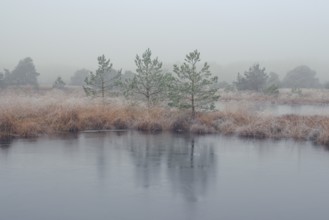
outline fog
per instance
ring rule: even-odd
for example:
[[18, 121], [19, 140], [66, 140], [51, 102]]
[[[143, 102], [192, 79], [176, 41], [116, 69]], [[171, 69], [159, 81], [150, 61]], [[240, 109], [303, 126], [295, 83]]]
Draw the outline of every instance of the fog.
[[135, 70], [134, 61], [136, 54], [140, 54], [148, 48], [167, 66], [183, 61], [185, 54], [195, 49], [200, 50], [202, 60], [210, 62], [212, 71], [220, 76], [220, 80], [232, 81], [236, 76], [237, 72], [242, 72], [256, 62], [267, 68], [267, 72], [277, 72], [282, 77], [290, 70], [301, 64], [308, 65], [317, 72], [317, 76], [321, 81], [329, 80], [327, 59], [329, 55], [329, 16], [328, 12], [329, 2], [322, 0], [252, 0], [248, 1], [242, 0], [219, 1], [213, 0], [182, 0], [178, 1], [132, 0], [110, 1], [96, 0], [92, 1], [64, 0], [51, 1], [33, 0], [28, 1], [8, 0], [1, 0], [0, 25], [1, 29], [0, 42], [0, 69], [6, 68], [12, 70], [17, 64], [19, 60], [28, 57], [32, 58], [40, 75], [39, 79], [40, 83], [54, 80], [59, 75], [68, 80], [77, 69], [85, 68], [95, 70], [97, 65], [97, 56], [104, 54], [112, 60], [115, 69]]

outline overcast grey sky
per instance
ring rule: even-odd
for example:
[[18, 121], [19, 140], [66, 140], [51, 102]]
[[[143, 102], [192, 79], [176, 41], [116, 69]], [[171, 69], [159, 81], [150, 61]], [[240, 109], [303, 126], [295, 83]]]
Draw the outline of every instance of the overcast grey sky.
[[230, 63], [243, 62], [249, 63], [256, 62], [264, 63], [275, 71], [284, 71], [277, 68], [274, 63], [284, 63], [288, 64], [283, 69], [302, 62], [309, 65], [320, 73], [322, 77], [327, 73], [329, 53], [329, 1], [321, 0], [166, 0], [122, 0], [118, 1], [86, 0], [0, 0], [0, 68], [7, 68], [12, 69], [20, 59], [28, 56], [32, 57], [36, 66], [41, 74], [49, 67], [56, 69], [59, 75], [67, 74], [77, 68], [85, 67], [93, 70], [97, 64], [97, 56], [104, 54], [111, 59], [115, 68], [134, 69], [134, 59], [136, 54], [141, 53], [147, 48], [151, 48], [152, 52], [164, 62], [171, 63], [183, 60], [186, 53], [196, 49], [200, 50], [203, 61], [215, 62], [221, 65], [233, 65]]

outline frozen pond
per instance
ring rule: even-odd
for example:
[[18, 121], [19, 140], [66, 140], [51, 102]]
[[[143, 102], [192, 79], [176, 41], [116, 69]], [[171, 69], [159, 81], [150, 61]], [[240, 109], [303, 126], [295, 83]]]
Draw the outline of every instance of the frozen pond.
[[327, 220], [329, 216], [329, 151], [322, 147], [316, 147], [306, 142], [300, 143], [289, 141], [257, 141], [212, 135], [196, 137], [164, 133], [160, 134], [143, 134], [136, 132], [95, 132], [55, 138], [41, 138], [33, 140], [20, 140], [0, 144], [0, 219], [9, 220], [121, 220], [144, 220], [148, 219], [163, 220], [216, 220], [220, 219], [231, 220], [254, 220], [258, 219], [275, 220], [308, 220], [312, 219]]

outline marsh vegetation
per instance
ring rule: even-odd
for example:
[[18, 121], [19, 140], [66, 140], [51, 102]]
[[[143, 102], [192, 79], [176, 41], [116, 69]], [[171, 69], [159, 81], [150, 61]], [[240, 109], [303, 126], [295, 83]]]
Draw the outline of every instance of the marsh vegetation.
[[[0, 138], [17, 137], [34, 137], [46, 134], [56, 134], [68, 132], [76, 132], [86, 130], [113, 130], [132, 129], [150, 132], [170, 131], [175, 132], [196, 133], [201, 134], [214, 133], [254, 138], [272, 138], [276, 139], [289, 138], [300, 140], [310, 140], [318, 144], [329, 145], [329, 116], [325, 115], [281, 114], [283, 115], [267, 114], [251, 110], [246, 103], [241, 102], [232, 106], [228, 105], [220, 110], [198, 112], [193, 118], [189, 109], [185, 110], [161, 105], [149, 107], [142, 102], [133, 102], [119, 98], [109, 98], [105, 100], [86, 97], [81, 89], [71, 88], [71, 92], [58, 90], [50, 90], [46, 92], [32, 95], [25, 89], [21, 91], [15, 89], [15, 93], [9, 90], [1, 92], [0, 101]], [[248, 94], [239, 94], [244, 97]], [[220, 102], [224, 105], [228, 102]]]
[[[163, 69], [162, 63], [158, 58], [153, 56], [151, 50], [147, 49], [142, 55], [136, 55], [135, 61], [137, 74], [113, 69], [113, 63], [103, 55], [98, 57], [98, 68], [93, 72], [89, 72], [85, 69], [77, 71], [71, 79], [76, 86], [68, 86], [59, 76], [51, 88], [43, 88], [38, 85], [37, 78], [38, 74], [31, 58], [22, 59], [13, 71], [6, 70], [2, 78], [2, 86], [0, 100], [0, 138], [21, 137], [33, 137], [45, 134], [53, 134], [91, 130], [116, 130], [133, 129], [150, 132], [166, 131], [203, 134], [212, 133], [231, 135], [252, 138], [271, 138], [276, 139], [291, 138], [297, 140], [309, 140], [317, 144], [329, 145], [329, 114], [311, 114], [305, 115], [292, 112], [288, 114], [264, 114], [246, 107], [255, 103], [260, 106], [270, 104], [275, 106], [279, 104], [308, 105], [325, 105], [329, 104], [328, 90], [319, 88], [321, 85], [315, 76], [316, 72], [305, 66], [298, 67], [288, 72], [286, 77], [281, 81], [276, 73], [267, 74], [266, 69], [258, 64], [253, 65], [243, 74], [237, 74], [237, 80], [233, 83], [218, 83], [218, 77], [211, 73], [210, 68], [207, 62], [202, 63], [200, 53], [196, 50], [187, 54], [182, 64], [173, 66], [173, 74]], [[292, 88], [279, 88], [290, 84], [294, 82]], [[238, 103], [232, 108], [230, 102]], [[81, 87], [83, 77], [86, 77]]]

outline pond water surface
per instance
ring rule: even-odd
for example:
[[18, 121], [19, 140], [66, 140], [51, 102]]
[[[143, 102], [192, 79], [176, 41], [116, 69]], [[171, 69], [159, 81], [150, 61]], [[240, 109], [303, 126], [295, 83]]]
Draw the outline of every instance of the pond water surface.
[[177, 220], [192, 220], [197, 219], [208, 220], [259, 220], [329, 220], [329, 153], [324, 147], [316, 147], [306, 142], [300, 143], [289, 141], [257, 141], [212, 135], [194, 137], [185, 135], [161, 134], [145, 134], [130, 132], [105, 132], [83, 133], [73, 136], [50, 138], [41, 138], [33, 140], [18, 140], [0, 145], [0, 219], [7, 220], [127, 220]]

